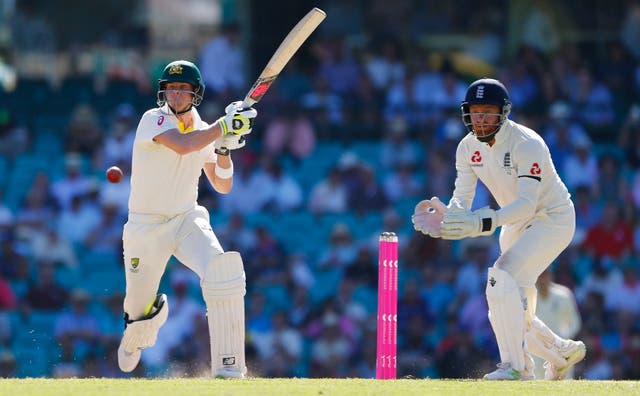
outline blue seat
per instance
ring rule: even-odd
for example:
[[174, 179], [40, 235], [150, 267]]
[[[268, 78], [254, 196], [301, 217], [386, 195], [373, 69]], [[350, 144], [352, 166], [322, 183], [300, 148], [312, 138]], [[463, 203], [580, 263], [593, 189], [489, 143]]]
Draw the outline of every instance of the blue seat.
[[340, 269], [332, 269], [328, 270], [319, 270], [314, 272], [316, 280], [314, 287], [310, 289], [310, 299], [314, 305], [320, 304], [327, 299], [335, 294], [342, 279], [343, 274]]
[[[9, 171], [9, 163], [7, 158], [3, 156], [0, 156], [0, 174], [5, 175], [7, 175]], [[0, 189], [4, 187], [7, 183], [9, 178], [5, 177], [1, 177], [0, 180]]]
[[20, 299], [24, 297], [28, 289], [29, 285], [27, 281], [25, 280], [10, 280], [10, 285], [12, 290], [16, 296]]
[[54, 158], [63, 156], [64, 151], [62, 139], [56, 132], [49, 129], [50, 130], [42, 131], [34, 136], [33, 152], [40, 157], [44, 157], [53, 159]]
[[84, 274], [90, 274], [96, 272], [102, 272], [109, 271], [118, 272], [122, 267], [122, 256], [116, 253], [102, 252], [93, 252], [89, 250], [85, 250], [81, 255], [78, 251], [78, 256], [80, 260], [81, 269]]
[[75, 287], [80, 284], [82, 275], [79, 268], [73, 269], [68, 268], [64, 267], [56, 268], [55, 275], [55, 281], [64, 288], [69, 290]]
[[116, 293], [125, 293], [125, 276], [119, 271], [114, 270], [112, 271], [106, 271], [94, 272], [89, 275], [81, 286], [83, 288], [89, 292], [94, 297], [103, 297], [112, 295]]
[[366, 309], [368, 314], [375, 314], [377, 309], [377, 291], [369, 287], [361, 286], [354, 290], [353, 295], [353, 300], [362, 304], [365, 309]]
[[259, 287], [255, 292], [263, 294], [265, 296], [266, 304], [272, 312], [280, 310], [288, 310], [291, 304], [290, 297], [289, 293], [286, 287], [281, 285], [270, 285]]
[[49, 357], [48, 350], [41, 348], [37, 348], [17, 346], [13, 350], [17, 363], [17, 376], [22, 378], [27, 377], [42, 377], [47, 376], [50, 370], [49, 363]]

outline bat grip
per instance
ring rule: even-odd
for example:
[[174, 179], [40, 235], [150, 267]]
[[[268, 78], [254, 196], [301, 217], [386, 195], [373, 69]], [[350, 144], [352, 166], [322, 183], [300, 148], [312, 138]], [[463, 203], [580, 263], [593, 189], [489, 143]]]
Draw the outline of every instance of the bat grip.
[[245, 98], [242, 103], [241, 111], [249, 108], [256, 102], [249, 98]]

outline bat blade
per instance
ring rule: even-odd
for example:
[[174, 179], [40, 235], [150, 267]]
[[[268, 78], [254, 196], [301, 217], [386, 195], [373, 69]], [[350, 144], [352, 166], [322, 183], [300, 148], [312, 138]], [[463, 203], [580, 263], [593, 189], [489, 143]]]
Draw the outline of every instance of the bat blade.
[[292, 57], [306, 40], [326, 17], [326, 13], [319, 8], [315, 7], [304, 16], [293, 28], [287, 35], [281, 43], [244, 99], [242, 107], [247, 108], [258, 102], [267, 91], [282, 70]]

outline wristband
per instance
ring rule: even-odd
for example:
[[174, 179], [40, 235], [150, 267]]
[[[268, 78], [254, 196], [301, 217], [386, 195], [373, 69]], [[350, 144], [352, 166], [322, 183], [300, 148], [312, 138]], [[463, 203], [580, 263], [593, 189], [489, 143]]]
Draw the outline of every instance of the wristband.
[[215, 171], [215, 175], [220, 178], [223, 179], [230, 179], [233, 175], [234, 170], [233, 166], [233, 162], [231, 162], [231, 166], [228, 168], [223, 168], [216, 164]]
[[224, 147], [218, 148], [216, 147], [214, 151], [217, 155], [227, 156], [230, 154], [230, 150], [228, 148]]

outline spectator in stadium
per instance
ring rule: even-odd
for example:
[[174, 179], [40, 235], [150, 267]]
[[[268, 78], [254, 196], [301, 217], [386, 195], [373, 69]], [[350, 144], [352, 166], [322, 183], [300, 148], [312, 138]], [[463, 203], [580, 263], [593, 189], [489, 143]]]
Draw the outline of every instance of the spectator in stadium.
[[204, 84], [212, 91], [212, 97], [226, 102], [230, 97], [239, 95], [241, 90], [246, 88], [245, 74], [239, 71], [245, 70], [245, 58], [242, 50], [240, 25], [234, 22], [229, 22], [222, 25], [219, 33], [206, 42], [200, 50], [200, 67]]
[[316, 144], [316, 131], [310, 120], [298, 103], [286, 102], [279, 108], [278, 114], [267, 124], [264, 132], [263, 145], [264, 150], [272, 157], [278, 157], [281, 155], [289, 155], [298, 163], [308, 157], [314, 151]]
[[345, 186], [342, 181], [342, 171], [335, 167], [329, 170], [326, 177], [316, 182], [312, 187], [309, 197], [308, 204], [308, 208], [310, 212], [316, 215], [320, 215], [326, 213], [344, 213], [347, 209], [347, 191]]
[[54, 324], [54, 335], [57, 342], [64, 345], [69, 345], [70, 351], [75, 361], [80, 361], [85, 354], [96, 351], [102, 335], [96, 318], [88, 309], [92, 298], [88, 292], [82, 289], [74, 289], [70, 295], [70, 310], [61, 312], [57, 317]]
[[620, 206], [615, 202], [610, 201], [605, 203], [600, 216], [600, 221], [592, 226], [587, 230], [585, 238], [582, 244], [583, 248], [594, 257], [601, 257], [606, 256], [615, 259], [621, 259], [630, 254], [634, 246], [633, 227], [622, 216], [622, 212]]
[[24, 297], [22, 306], [23, 312], [28, 313], [33, 309], [47, 311], [54, 311], [59, 310], [65, 307], [69, 300], [69, 293], [66, 288], [59, 284], [55, 279], [55, 266], [47, 262], [38, 264], [38, 277], [36, 281], [28, 287]]

